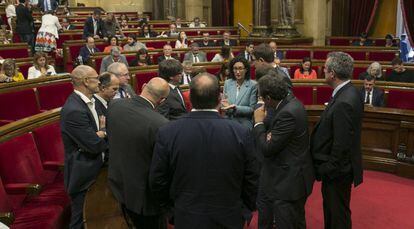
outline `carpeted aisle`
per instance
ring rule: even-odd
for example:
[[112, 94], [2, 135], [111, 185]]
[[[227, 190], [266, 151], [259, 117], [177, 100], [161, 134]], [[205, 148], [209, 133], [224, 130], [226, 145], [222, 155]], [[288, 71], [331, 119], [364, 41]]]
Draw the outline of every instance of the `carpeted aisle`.
[[[354, 229], [414, 229], [414, 180], [408, 179], [385, 173], [370, 171], [364, 171], [364, 183], [352, 190], [351, 203], [353, 226]], [[323, 221], [322, 198], [320, 190], [321, 185], [318, 181], [314, 186], [313, 193], [309, 198], [306, 205], [306, 210], [307, 228], [312, 229], [319, 229], [323, 228]], [[247, 228], [252, 229], [257, 229], [257, 219], [255, 215], [251, 225]]]

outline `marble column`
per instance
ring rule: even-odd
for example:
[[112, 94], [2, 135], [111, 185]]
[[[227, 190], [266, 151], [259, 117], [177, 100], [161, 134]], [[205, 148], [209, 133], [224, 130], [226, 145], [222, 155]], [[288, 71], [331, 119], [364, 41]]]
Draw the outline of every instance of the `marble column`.
[[164, 18], [167, 19], [169, 17], [174, 17], [174, 19], [177, 15], [177, 0], [164, 0]]
[[296, 1], [294, 0], [279, 0], [279, 12], [278, 23], [275, 29], [274, 30], [273, 36], [278, 37], [284, 37], [288, 38], [293, 37], [298, 37], [302, 36], [297, 32], [295, 25], [295, 21]]
[[185, 10], [186, 20], [190, 21], [193, 20], [194, 17], [198, 17], [202, 20], [204, 20], [203, 15], [203, 1], [199, 0], [185, 0]]
[[268, 36], [271, 22], [270, 10], [271, 8], [271, 1], [269, 0], [254, 0], [253, 7], [253, 31], [250, 35], [250, 36], [259, 37]]

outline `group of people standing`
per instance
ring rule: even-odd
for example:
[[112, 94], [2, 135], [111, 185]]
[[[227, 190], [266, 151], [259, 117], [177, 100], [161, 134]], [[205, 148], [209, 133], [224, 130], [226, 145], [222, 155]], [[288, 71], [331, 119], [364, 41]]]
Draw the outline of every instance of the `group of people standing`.
[[[126, 220], [131, 228], [166, 228], [167, 219], [178, 228], [242, 228], [245, 223], [250, 223], [252, 211], [259, 210], [259, 228], [306, 228], [304, 204], [312, 191], [314, 180], [322, 181], [323, 206], [326, 228], [351, 228], [350, 196], [352, 182], [356, 186], [362, 182], [362, 173], [360, 139], [363, 104], [360, 94], [350, 81], [353, 69], [353, 59], [347, 53], [337, 52], [329, 54], [324, 67], [326, 81], [334, 90], [331, 99], [309, 137], [308, 120], [304, 106], [293, 96], [290, 79], [273, 65], [274, 54], [269, 45], [262, 44], [253, 54], [258, 62], [270, 64], [256, 82], [246, 76], [249, 70], [245, 60], [234, 58], [231, 65], [232, 78], [225, 82], [223, 97], [217, 77], [204, 71], [191, 79], [189, 96], [192, 106], [191, 112], [185, 113], [185, 97], [179, 87], [183, 70], [180, 62], [173, 59], [164, 60], [159, 65], [159, 75], [144, 85], [140, 95], [121, 99], [115, 99], [107, 104], [106, 119], [99, 118], [94, 109], [93, 95], [99, 91], [100, 78], [94, 69], [87, 66], [78, 66], [72, 74], [75, 90], [63, 107], [61, 117], [63, 141], [65, 146], [65, 186], [72, 198], [72, 228], [82, 228], [82, 204], [86, 191], [96, 177], [106, 152], [109, 156], [108, 178], [110, 188], [123, 210]], [[115, 70], [109, 65], [108, 72], [120, 80], [128, 76], [127, 68]]]

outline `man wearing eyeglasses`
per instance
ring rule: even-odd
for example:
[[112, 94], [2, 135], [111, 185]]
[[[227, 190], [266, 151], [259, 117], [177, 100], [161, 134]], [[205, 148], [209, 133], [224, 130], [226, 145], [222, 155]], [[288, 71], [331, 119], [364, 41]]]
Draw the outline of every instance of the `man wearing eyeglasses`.
[[136, 96], [136, 94], [129, 83], [130, 77], [129, 71], [127, 66], [123, 63], [115, 62], [117, 63], [112, 63], [108, 68], [108, 72], [113, 74], [118, 77], [119, 81], [119, 89], [118, 91], [113, 98], [115, 99], [122, 98], [131, 98]]
[[92, 95], [99, 92], [99, 81], [97, 72], [89, 66], [81, 65], [74, 69], [71, 75], [74, 91], [67, 99], [61, 111], [61, 132], [65, 150], [64, 173], [64, 179], [65, 189], [72, 201], [71, 213], [70, 228], [83, 228], [83, 205], [87, 189], [91, 186], [98, 175], [103, 162], [103, 153], [107, 150], [108, 146], [106, 140], [105, 123], [105, 119], [99, 119], [95, 106], [95, 100]]

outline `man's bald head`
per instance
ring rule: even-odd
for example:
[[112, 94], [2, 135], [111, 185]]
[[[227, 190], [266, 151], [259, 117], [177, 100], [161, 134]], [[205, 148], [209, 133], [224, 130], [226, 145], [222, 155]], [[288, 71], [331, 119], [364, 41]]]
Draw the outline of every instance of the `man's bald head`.
[[195, 109], [216, 109], [220, 101], [220, 87], [217, 78], [213, 75], [207, 72], [203, 72], [194, 77], [191, 82], [190, 87], [190, 98], [192, 105]]
[[74, 87], [78, 87], [83, 85], [82, 83], [85, 78], [90, 77], [97, 77], [98, 75], [95, 69], [87, 65], [79, 65], [72, 71], [71, 76], [71, 77]]
[[154, 77], [146, 84], [143, 87], [141, 95], [149, 100], [155, 104], [153, 105], [157, 105], [163, 101], [168, 95], [170, 91], [170, 88], [168, 82], [163, 79], [159, 77]]

